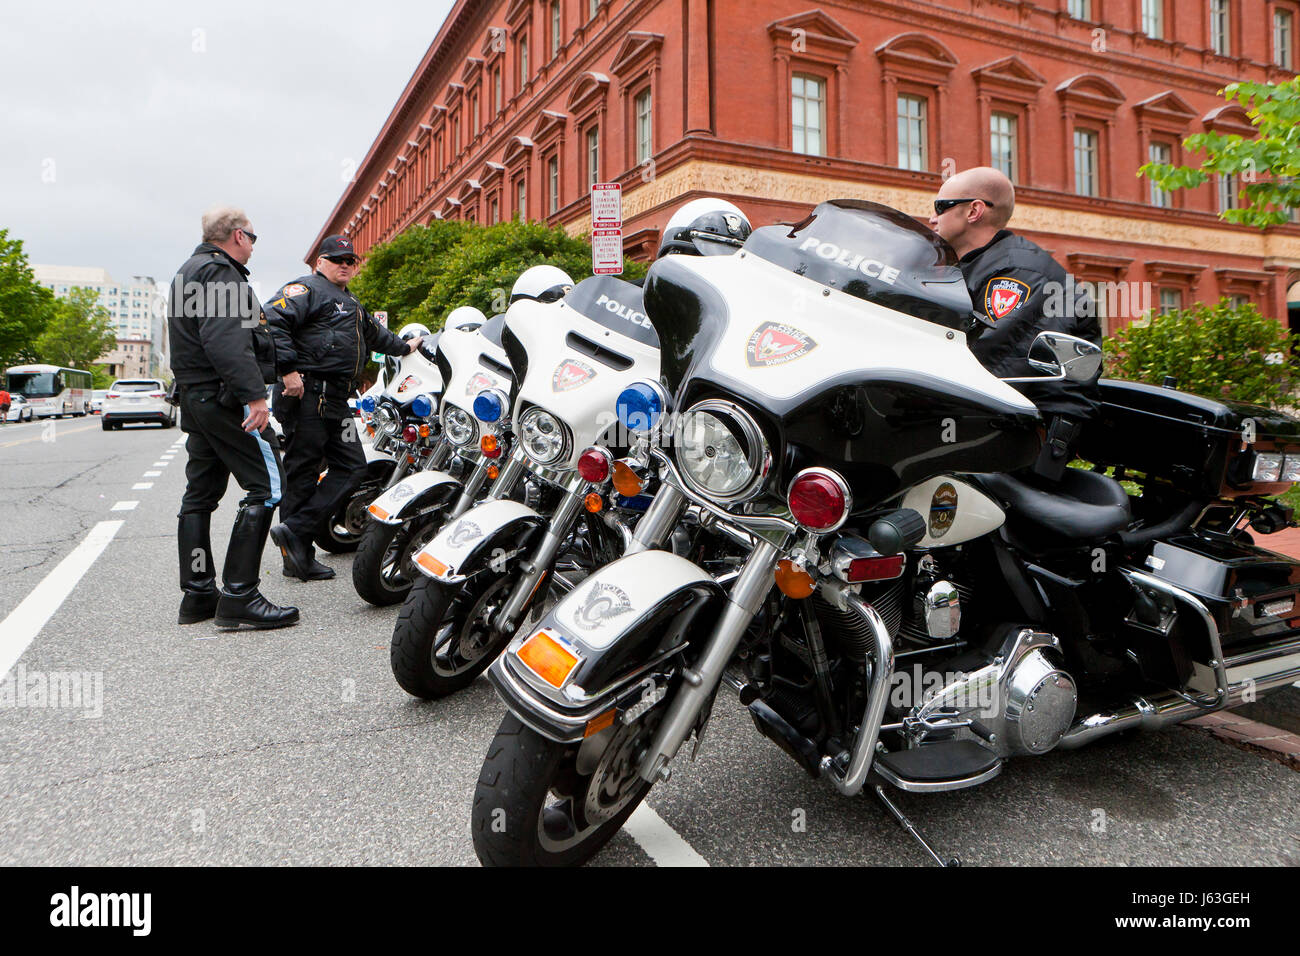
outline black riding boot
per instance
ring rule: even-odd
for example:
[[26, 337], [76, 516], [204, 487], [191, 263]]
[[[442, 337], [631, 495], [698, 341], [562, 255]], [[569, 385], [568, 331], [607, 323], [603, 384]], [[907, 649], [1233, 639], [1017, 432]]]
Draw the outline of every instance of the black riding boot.
[[283, 558], [285, 575], [299, 578], [304, 581], [333, 579], [336, 571], [316, 559], [314, 547], [309, 540], [305, 540], [294, 533], [284, 524], [280, 524], [270, 529], [272, 539], [279, 548]]
[[296, 624], [300, 618], [297, 607], [280, 607], [269, 601], [259, 593], [260, 563], [272, 517], [273, 509], [254, 505], [240, 508], [227, 549], [223, 578], [223, 585], [216, 611], [216, 622], [219, 627], [267, 629]]
[[218, 593], [215, 586], [215, 570], [210, 541], [210, 513], [187, 513], [179, 516], [177, 537], [181, 587], [183, 594], [179, 614], [179, 624], [186, 625], [211, 619], [215, 614], [218, 601]]

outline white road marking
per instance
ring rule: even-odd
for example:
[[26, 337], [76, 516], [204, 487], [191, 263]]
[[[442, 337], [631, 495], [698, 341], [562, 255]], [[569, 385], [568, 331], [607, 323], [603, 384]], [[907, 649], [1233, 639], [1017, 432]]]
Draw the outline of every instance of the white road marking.
[[152, 467], [165, 467], [171, 462], [168, 460], [163, 460], [153, 463]]
[[139, 503], [138, 500], [126, 500], [115, 503], [109, 511], [131, 511], [135, 509]]
[[78, 546], [52, 570], [0, 624], [0, 681], [5, 677], [43, 627], [60, 607], [87, 571], [111, 541], [124, 522], [120, 519], [98, 522]]
[[131, 490], [147, 490], [153, 487], [153, 482], [141, 482], [133, 485]]
[[161, 476], [162, 472], [160, 471], [146, 471], [143, 475], [143, 477], [148, 478], [153, 477], [157, 477]]
[[647, 804], [642, 802], [622, 827], [660, 867], [708, 867], [708, 863]]

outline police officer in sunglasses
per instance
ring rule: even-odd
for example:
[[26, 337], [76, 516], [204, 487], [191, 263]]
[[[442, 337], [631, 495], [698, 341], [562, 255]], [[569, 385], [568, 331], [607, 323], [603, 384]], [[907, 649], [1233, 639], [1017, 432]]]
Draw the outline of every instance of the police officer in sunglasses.
[[[269, 532], [283, 554], [285, 574], [307, 580], [334, 578], [334, 570], [316, 560], [312, 541], [346, 495], [351, 493], [364, 477], [365, 458], [347, 402], [362, 374], [371, 350], [397, 356], [417, 349], [421, 338], [405, 341], [379, 324], [347, 288], [361, 262], [349, 236], [332, 234], [320, 244], [313, 272], [282, 287], [264, 307], [274, 339], [281, 383], [276, 390], [276, 416], [285, 430], [285, 488], [281, 509], [281, 522]], [[323, 480], [317, 481], [323, 463], [328, 471]]]
[[[1015, 207], [1015, 190], [1008, 176], [990, 167], [977, 167], [954, 174], [941, 186], [928, 224], [954, 247], [971, 296], [976, 322], [968, 337], [971, 350], [985, 367], [999, 377], [1037, 375], [1026, 360], [1031, 345], [1039, 331], [1060, 331], [1101, 345], [1101, 331], [1092, 306], [1084, 291], [1044, 249], [1006, 228]], [[1095, 381], [1087, 383], [1061, 381], [1013, 384], [1036, 404], [1048, 426], [1048, 436], [1036, 470], [1047, 477], [1058, 478], [1069, 461], [1082, 424], [1093, 416], [1100, 405]]]

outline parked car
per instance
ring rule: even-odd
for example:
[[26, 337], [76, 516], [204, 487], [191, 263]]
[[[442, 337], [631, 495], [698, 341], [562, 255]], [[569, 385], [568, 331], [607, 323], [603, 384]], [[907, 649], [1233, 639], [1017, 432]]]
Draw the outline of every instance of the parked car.
[[32, 421], [34, 417], [34, 409], [21, 393], [11, 393], [11, 404], [5, 418], [6, 422], [11, 421], [15, 422]]
[[93, 389], [90, 405], [90, 410], [91, 414], [98, 414], [102, 413], [102, 407], [103, 401], [107, 393], [108, 389]]
[[165, 401], [166, 389], [161, 380], [153, 379], [117, 380], [105, 395], [102, 405], [102, 430], [120, 429], [123, 424], [131, 422], [152, 422], [160, 424], [164, 428], [172, 427], [175, 423], [176, 409]]

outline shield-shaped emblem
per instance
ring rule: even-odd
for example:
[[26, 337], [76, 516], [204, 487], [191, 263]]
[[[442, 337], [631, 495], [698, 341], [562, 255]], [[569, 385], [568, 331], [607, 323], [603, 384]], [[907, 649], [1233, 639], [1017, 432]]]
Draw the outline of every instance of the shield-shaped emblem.
[[593, 378], [596, 372], [592, 367], [576, 360], [565, 360], [556, 369], [553, 375], [552, 383], [553, 391], [558, 392], [566, 392], [581, 386]]
[[1004, 318], [1025, 303], [1031, 292], [1026, 283], [1007, 277], [996, 277], [987, 284], [985, 299], [985, 311], [989, 317], [995, 321]]
[[802, 357], [817, 347], [817, 343], [807, 334], [791, 326], [779, 323], [767, 322], [759, 326], [751, 335], [747, 344], [746, 357], [749, 367], [771, 367], [787, 363]]

